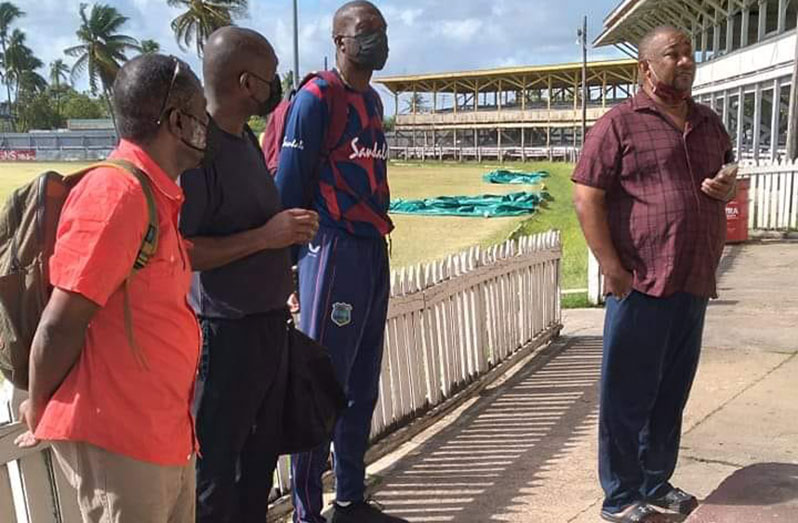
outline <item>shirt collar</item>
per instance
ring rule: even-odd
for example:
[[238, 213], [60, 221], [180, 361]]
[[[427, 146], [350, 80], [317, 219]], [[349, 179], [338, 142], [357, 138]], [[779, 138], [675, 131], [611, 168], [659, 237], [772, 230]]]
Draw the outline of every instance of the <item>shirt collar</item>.
[[[641, 86], [631, 101], [632, 109], [637, 112], [647, 110], [653, 111], [659, 114], [663, 114], [656, 103]], [[688, 115], [687, 120], [691, 125], [694, 129], [706, 116], [703, 112], [699, 110], [697, 105], [691, 97], [687, 99], [688, 109]]]
[[145, 173], [157, 190], [169, 199], [181, 204], [185, 198], [182, 190], [178, 184], [168, 176], [165, 172], [152, 158], [146, 151], [138, 145], [128, 140], [122, 139], [111, 156], [113, 158], [128, 160]]

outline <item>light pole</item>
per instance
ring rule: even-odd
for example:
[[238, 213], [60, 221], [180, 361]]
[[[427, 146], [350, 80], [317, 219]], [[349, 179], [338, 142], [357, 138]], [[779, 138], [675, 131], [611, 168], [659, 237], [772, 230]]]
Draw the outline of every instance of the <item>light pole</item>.
[[581, 102], [582, 116], [581, 126], [582, 132], [582, 139], [581, 143], [584, 147], [586, 133], [587, 107], [588, 90], [587, 81], [587, 16], [584, 16], [583, 23], [583, 27], [577, 31], [579, 42], [582, 47], [582, 104]]
[[299, 50], [298, 19], [298, 0], [293, 0], [293, 17], [294, 41], [293, 40], [294, 51], [293, 83], [295, 90], [299, 85], [300, 80], [299, 77]]

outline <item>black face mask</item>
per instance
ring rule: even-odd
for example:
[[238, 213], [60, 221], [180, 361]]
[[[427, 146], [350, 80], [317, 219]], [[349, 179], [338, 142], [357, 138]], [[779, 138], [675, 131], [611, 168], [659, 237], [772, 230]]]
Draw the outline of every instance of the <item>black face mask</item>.
[[389, 52], [387, 33], [383, 30], [379, 30], [371, 33], [362, 34], [351, 37], [358, 42], [358, 53], [352, 58], [359, 64], [373, 70], [382, 70], [387, 60]]
[[276, 75], [270, 84], [270, 96], [264, 101], [260, 101], [253, 97], [253, 100], [258, 103], [257, 115], [263, 117], [267, 116], [274, 111], [281, 101], [283, 97], [282, 88], [282, 83], [278, 74]]

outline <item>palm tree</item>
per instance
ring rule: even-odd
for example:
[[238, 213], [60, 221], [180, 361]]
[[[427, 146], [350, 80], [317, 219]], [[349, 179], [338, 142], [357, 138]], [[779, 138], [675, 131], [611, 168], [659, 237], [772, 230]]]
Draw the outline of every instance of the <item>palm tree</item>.
[[86, 13], [87, 4], [80, 4], [81, 25], [75, 34], [81, 43], [63, 51], [69, 56], [77, 59], [72, 68], [71, 74], [73, 79], [87, 71], [91, 93], [96, 94], [98, 90], [98, 80], [102, 89], [103, 95], [113, 118], [113, 111], [110, 101], [110, 90], [122, 63], [128, 59], [124, 52], [141, 50], [137, 40], [129, 36], [116, 33], [129, 20], [113, 7], [102, 4], [94, 4], [88, 17]]
[[426, 101], [423, 96], [419, 93], [414, 93], [409, 100], [406, 100], [406, 106], [405, 108], [407, 113], [423, 112], [427, 109], [427, 105]]
[[9, 31], [14, 21], [25, 14], [14, 4], [10, 2], [2, 2], [0, 5], [0, 46], [3, 56], [3, 82], [5, 83], [7, 92], [7, 101], [10, 111], [11, 99], [11, 81], [8, 68], [5, 57], [7, 52], [8, 36]]
[[161, 49], [160, 45], [157, 41], [149, 39], [145, 39], [140, 41], [140, 48], [142, 54], [152, 54], [159, 53]]
[[70, 70], [69, 66], [61, 59], [57, 59], [50, 63], [50, 82], [55, 88], [59, 88], [62, 84], [64, 82], [68, 80], [68, 74]]
[[27, 68], [20, 72], [18, 80], [18, 90], [17, 99], [19, 99], [20, 94], [34, 94], [43, 92], [48, 88], [47, 80], [40, 74], [36, 72], [36, 69], [42, 66], [42, 62], [34, 57]]
[[172, 7], [185, 7], [186, 11], [174, 19], [170, 25], [182, 50], [186, 50], [190, 47], [193, 41], [198, 55], [201, 56], [204, 45], [208, 38], [216, 29], [232, 24], [233, 19], [243, 17], [247, 15], [248, 0], [167, 0], [167, 4]]
[[68, 74], [70, 70], [69, 66], [61, 59], [57, 59], [50, 63], [50, 81], [53, 87], [53, 91], [55, 95], [56, 109], [56, 113], [60, 115], [60, 100], [62, 92], [61, 91], [62, 83], [68, 81]]
[[7, 72], [5, 78], [7, 85], [13, 83], [15, 96], [14, 106], [19, 99], [21, 91], [35, 92], [44, 90], [47, 85], [46, 80], [36, 72], [43, 64], [26, 44], [26, 34], [16, 28], [10, 35], [4, 55], [4, 64]]

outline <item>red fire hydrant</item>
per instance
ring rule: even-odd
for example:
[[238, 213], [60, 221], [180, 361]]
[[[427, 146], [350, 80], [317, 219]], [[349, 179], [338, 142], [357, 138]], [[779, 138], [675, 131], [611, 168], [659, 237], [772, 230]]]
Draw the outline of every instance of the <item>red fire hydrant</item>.
[[750, 184], [748, 179], [740, 179], [737, 183], [737, 193], [735, 197], [726, 204], [727, 233], [726, 243], [738, 243], [748, 241], [749, 203], [749, 190]]

